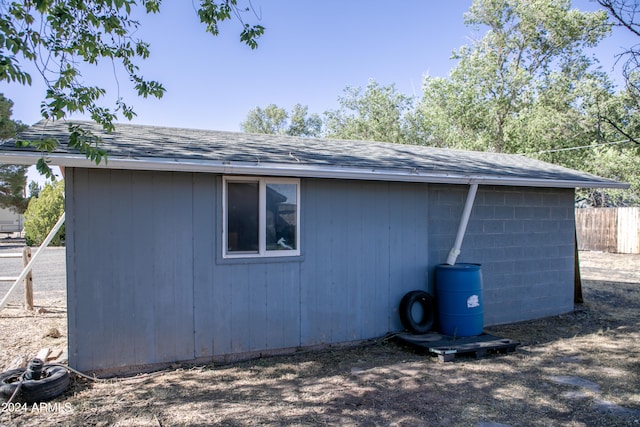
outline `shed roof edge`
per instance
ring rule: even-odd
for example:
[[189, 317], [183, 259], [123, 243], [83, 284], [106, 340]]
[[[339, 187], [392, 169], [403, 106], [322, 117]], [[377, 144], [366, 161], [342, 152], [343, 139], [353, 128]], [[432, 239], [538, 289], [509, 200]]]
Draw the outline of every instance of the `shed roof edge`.
[[[260, 175], [317, 178], [384, 181], [453, 184], [474, 184], [487, 185], [562, 188], [601, 188], [628, 189], [630, 184], [608, 180], [567, 180], [543, 178], [526, 178], [520, 177], [453, 174], [451, 173], [389, 170], [315, 165], [299, 165], [268, 163], [222, 162], [207, 160], [196, 160], [164, 158], [134, 158], [110, 157], [104, 162], [98, 165], [82, 156], [67, 154], [52, 153], [45, 155], [50, 163], [55, 166], [106, 169], [164, 171], [214, 173], [234, 175]], [[43, 154], [32, 152], [0, 152], [0, 162], [15, 164], [34, 164]]]

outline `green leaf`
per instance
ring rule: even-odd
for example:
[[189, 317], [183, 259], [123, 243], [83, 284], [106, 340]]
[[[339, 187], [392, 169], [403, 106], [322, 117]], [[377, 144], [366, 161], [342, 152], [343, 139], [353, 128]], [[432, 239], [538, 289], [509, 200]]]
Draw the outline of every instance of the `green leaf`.
[[45, 176], [45, 177], [55, 182], [56, 178], [53, 172], [48, 163], [50, 162], [44, 157], [40, 157], [42, 158], [39, 158], [36, 164], [36, 169], [40, 174]]
[[59, 145], [59, 141], [57, 139], [53, 138], [46, 138], [44, 139], [38, 140], [34, 142], [33, 143], [38, 150], [40, 151], [52, 153]]
[[18, 139], [16, 139], [15, 144], [17, 148], [25, 148], [30, 146], [31, 145], [30, 141]]
[[[139, 96], [161, 98], [166, 90], [160, 82], [143, 78], [140, 69], [140, 62], [149, 57], [151, 50], [149, 44], [136, 38], [140, 25], [133, 14], [137, 12], [159, 13], [162, 0], [12, 0], [0, 3], [0, 81], [11, 83], [32, 84], [32, 76], [23, 69], [30, 69], [27, 64], [34, 65], [38, 72], [37, 76], [44, 83], [46, 94], [40, 105], [40, 111], [43, 118], [49, 120], [61, 120], [74, 113], [87, 113], [108, 132], [114, 129], [113, 123], [121, 116], [131, 120], [135, 115], [134, 108], [116, 96], [115, 108], [102, 102], [106, 93], [105, 89], [85, 80], [80, 71], [85, 69], [80, 63], [119, 68], [113, 70], [113, 75], [118, 76], [123, 70]], [[257, 46], [257, 40], [264, 32], [263, 26], [244, 24], [241, 15], [251, 8], [239, 6], [237, 0], [200, 0], [197, 13], [208, 32], [218, 35], [220, 30], [219, 23], [230, 20], [238, 20], [242, 25], [240, 39], [254, 50]], [[95, 161], [106, 161], [106, 153], [90, 150], [77, 136], [74, 143]], [[116, 77], [118, 88], [121, 81]]]

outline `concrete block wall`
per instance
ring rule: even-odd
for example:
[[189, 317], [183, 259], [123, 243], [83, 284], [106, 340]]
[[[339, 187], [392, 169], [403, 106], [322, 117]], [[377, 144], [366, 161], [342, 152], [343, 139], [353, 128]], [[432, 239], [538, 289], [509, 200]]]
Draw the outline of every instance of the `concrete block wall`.
[[[486, 326], [535, 319], [570, 312], [573, 308], [574, 244], [574, 189], [560, 189], [513, 187], [486, 187], [480, 186], [478, 190], [466, 233], [457, 262], [482, 263], [484, 320]], [[429, 193], [429, 245], [430, 249], [429, 288], [433, 292], [435, 266], [445, 261], [454, 242], [469, 186], [447, 185], [431, 185]]]

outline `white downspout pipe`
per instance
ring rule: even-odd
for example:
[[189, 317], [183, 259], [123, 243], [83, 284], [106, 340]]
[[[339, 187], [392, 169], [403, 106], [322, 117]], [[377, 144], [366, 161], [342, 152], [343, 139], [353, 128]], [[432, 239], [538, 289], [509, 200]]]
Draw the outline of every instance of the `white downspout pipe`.
[[458, 229], [456, 239], [453, 247], [450, 251], [445, 264], [454, 265], [459, 254], [462, 243], [466, 230], [468, 222], [474, 202], [476, 194], [479, 185], [473, 182], [470, 186], [460, 223]]

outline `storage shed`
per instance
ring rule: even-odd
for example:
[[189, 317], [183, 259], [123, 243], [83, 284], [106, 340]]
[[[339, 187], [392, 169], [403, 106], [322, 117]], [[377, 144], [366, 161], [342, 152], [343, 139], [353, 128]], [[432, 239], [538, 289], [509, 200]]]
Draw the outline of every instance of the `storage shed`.
[[[69, 148], [67, 122], [40, 122], [21, 135], [26, 140], [56, 137], [62, 144], [47, 156], [50, 163], [65, 169], [69, 362], [76, 370], [101, 372], [131, 371], [178, 361], [224, 361], [370, 339], [403, 329], [397, 311], [402, 295], [417, 289], [433, 290], [433, 269], [446, 260], [455, 240], [470, 185], [479, 185], [458, 261], [481, 263], [484, 277], [484, 324], [494, 325], [565, 313], [573, 310], [574, 248], [574, 187], [623, 188], [627, 185], [520, 156], [359, 141], [344, 141], [117, 124], [115, 132], [106, 133], [90, 122], [80, 123], [100, 136], [109, 153], [108, 162], [97, 165]], [[0, 162], [33, 164], [41, 154], [30, 148], [18, 148], [10, 141], [0, 146]]]

